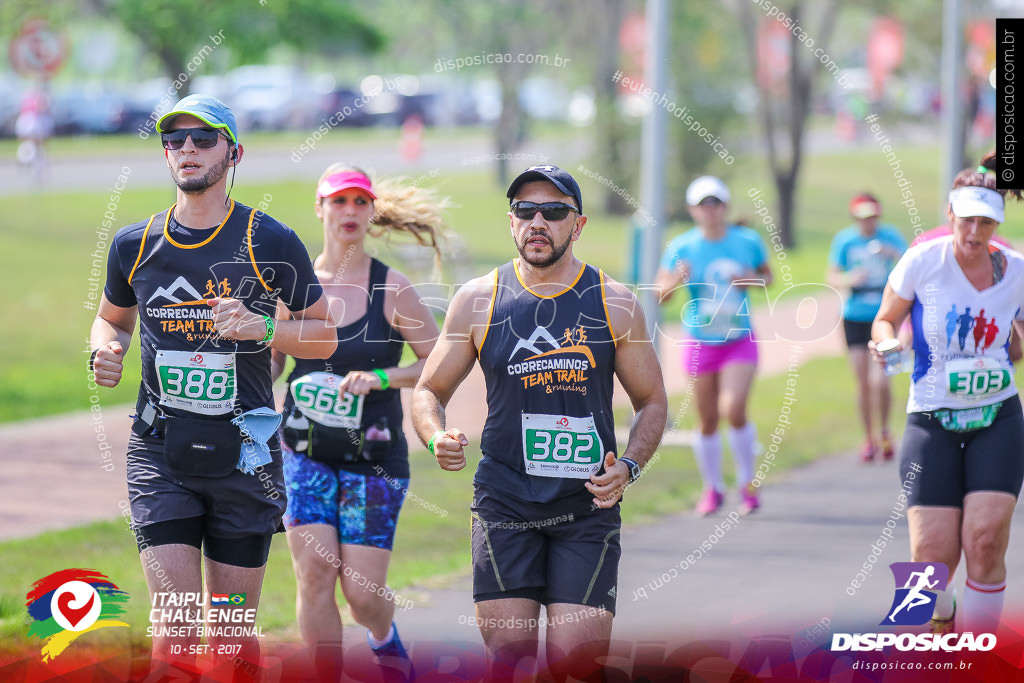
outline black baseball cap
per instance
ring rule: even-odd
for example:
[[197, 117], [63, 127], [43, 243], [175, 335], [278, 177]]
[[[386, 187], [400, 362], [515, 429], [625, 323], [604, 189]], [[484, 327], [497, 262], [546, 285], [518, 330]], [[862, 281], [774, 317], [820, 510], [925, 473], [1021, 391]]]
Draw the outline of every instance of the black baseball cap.
[[506, 197], [512, 200], [522, 185], [528, 182], [539, 180], [546, 180], [550, 182], [561, 192], [574, 198], [578, 211], [582, 215], [582, 201], [581, 192], [578, 184], [571, 174], [557, 166], [549, 165], [536, 165], [528, 168], [522, 172], [511, 182]]

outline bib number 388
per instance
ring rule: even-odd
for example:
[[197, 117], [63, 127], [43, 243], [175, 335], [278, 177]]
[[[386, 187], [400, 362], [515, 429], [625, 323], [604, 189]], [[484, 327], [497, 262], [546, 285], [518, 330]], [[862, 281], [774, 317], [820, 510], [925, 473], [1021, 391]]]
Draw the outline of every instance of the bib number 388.
[[588, 479], [600, 469], [603, 455], [603, 446], [592, 416], [584, 417], [574, 417], [540, 414], [524, 414], [522, 418], [524, 458], [526, 473], [534, 476]]
[[206, 353], [157, 350], [155, 362], [161, 390], [160, 404], [201, 414], [215, 415], [231, 412], [235, 401], [236, 392], [235, 357], [233, 353]]

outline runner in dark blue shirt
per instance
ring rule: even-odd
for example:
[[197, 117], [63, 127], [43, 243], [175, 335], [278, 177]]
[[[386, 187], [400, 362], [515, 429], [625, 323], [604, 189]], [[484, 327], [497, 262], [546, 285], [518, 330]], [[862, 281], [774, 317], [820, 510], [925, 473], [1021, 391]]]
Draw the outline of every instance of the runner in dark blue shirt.
[[[302, 243], [290, 229], [264, 214], [226, 198], [226, 175], [243, 157], [234, 116], [217, 98], [194, 94], [182, 100], [156, 123], [178, 195], [175, 205], [121, 231], [115, 236], [108, 259], [106, 288], [91, 332], [91, 364], [98, 386], [112, 387], [120, 383], [125, 355], [138, 319], [143, 376], [126, 464], [133, 526], [153, 606], [173, 605], [151, 612], [154, 666], [165, 661], [194, 672], [195, 656], [199, 651], [232, 656], [240, 675], [256, 677], [260, 650], [251, 618], [239, 632], [213, 620], [199, 623], [204, 595], [234, 595], [232, 605], [255, 617], [271, 536], [279, 529], [285, 501], [271, 385], [271, 348], [302, 357], [328, 357], [337, 346], [334, 329], [326, 324], [328, 306]], [[293, 320], [275, 320], [277, 301], [287, 307]], [[211, 647], [200, 648], [200, 625]]]
[[[488, 414], [481, 443], [483, 455], [474, 480], [472, 543], [477, 620], [496, 676], [511, 670], [521, 658], [537, 656], [540, 607], [546, 605], [547, 664], [557, 675], [591, 669], [608, 651], [615, 602], [620, 530], [619, 501], [626, 486], [636, 479], [660, 442], [668, 407], [661, 370], [636, 299], [629, 290], [573, 256], [572, 247], [586, 224], [578, 185], [569, 173], [554, 166], [534, 166], [517, 176], [509, 189], [511, 230], [520, 258], [466, 284], [452, 299], [440, 340], [431, 353], [413, 397], [413, 418], [418, 434], [446, 471], [465, 467], [466, 434], [446, 421], [445, 405], [478, 358], [486, 381]], [[612, 413], [612, 377], [619, 379], [636, 411], [627, 446], [620, 450], [615, 440]]]

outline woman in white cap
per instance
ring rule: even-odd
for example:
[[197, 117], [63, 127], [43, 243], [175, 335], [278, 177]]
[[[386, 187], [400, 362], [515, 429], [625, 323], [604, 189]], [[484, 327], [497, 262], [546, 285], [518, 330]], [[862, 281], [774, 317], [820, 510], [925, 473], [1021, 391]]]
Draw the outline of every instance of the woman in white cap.
[[[374, 186], [365, 171], [335, 163], [318, 180], [314, 210], [324, 229], [324, 250], [314, 261], [314, 270], [330, 301], [331, 319], [337, 327], [338, 350], [324, 361], [295, 360], [284, 408], [284, 471], [288, 501], [284, 520], [297, 580], [297, 619], [304, 642], [316, 653], [317, 669], [330, 681], [340, 676], [342, 625], [334, 592], [339, 581], [354, 620], [367, 628], [368, 642], [378, 661], [408, 668], [408, 658], [394, 625], [394, 594], [385, 584], [399, 514], [409, 483], [408, 445], [403, 430], [403, 414], [399, 389], [414, 386], [439, 333], [435, 318], [407, 277], [367, 253], [366, 236], [412, 235], [420, 245], [434, 249], [436, 266], [440, 265], [441, 210], [448, 205], [428, 190], [389, 180]], [[418, 360], [402, 367], [399, 363], [407, 343]], [[274, 353], [274, 377], [282, 374], [286, 356]]]
[[694, 438], [694, 450], [704, 483], [704, 492], [695, 510], [703, 517], [718, 510], [723, 503], [725, 487], [722, 469], [722, 444], [718, 426], [721, 415], [729, 422], [728, 439], [735, 460], [741, 512], [745, 514], [756, 510], [760, 505], [753, 482], [757, 446], [755, 426], [747, 418], [746, 407], [757, 364], [757, 347], [752, 330], [746, 288], [751, 285], [768, 286], [772, 278], [763, 241], [753, 229], [729, 223], [726, 219], [730, 195], [727, 186], [715, 176], [702, 176], [692, 182], [686, 192], [686, 199], [695, 227], [672, 240], [663, 254], [658, 275], [661, 302], [666, 303], [680, 286], [687, 286], [691, 300], [682, 310], [682, 322], [691, 342], [683, 345], [682, 370], [694, 375], [700, 426]]
[[[946, 564], [952, 577], [963, 553], [966, 559], [967, 581], [961, 605], [962, 631], [991, 632], [998, 626], [1006, 583], [1005, 557], [1012, 514], [1024, 479], [1024, 419], [1007, 347], [1012, 325], [1021, 328], [1024, 317], [1024, 256], [996, 245], [990, 240], [1004, 217], [1004, 191], [996, 188], [995, 154], [988, 155], [980, 167], [959, 172], [950, 193], [948, 212], [954, 234], [911, 247], [890, 274], [873, 327], [871, 348], [877, 362], [886, 363], [875, 345], [896, 338], [896, 331], [906, 316], [911, 315], [915, 361], [900, 459], [902, 483], [906, 494], [912, 561]], [[952, 630], [956, 608], [951, 589], [938, 594], [931, 626], [936, 633]], [[955, 309], [959, 314], [957, 325], [963, 328], [948, 341], [946, 313]], [[986, 327], [977, 344], [957, 342], [978, 324]], [[1020, 200], [1020, 191], [1010, 192]]]

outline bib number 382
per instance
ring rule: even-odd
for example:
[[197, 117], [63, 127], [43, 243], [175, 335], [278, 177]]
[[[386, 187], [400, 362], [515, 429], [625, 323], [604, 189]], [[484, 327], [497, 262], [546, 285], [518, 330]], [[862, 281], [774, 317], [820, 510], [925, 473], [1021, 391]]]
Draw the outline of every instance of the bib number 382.
[[331, 373], [321, 372], [314, 372], [294, 380], [291, 384], [290, 390], [296, 405], [307, 418], [325, 426], [352, 429], [360, 429], [364, 396], [343, 392], [339, 392], [338, 388], [343, 378]]
[[535, 476], [587, 479], [600, 470], [603, 454], [603, 446], [592, 416], [584, 417], [574, 417], [540, 414], [527, 414], [522, 415], [524, 463], [527, 474]]
[[205, 415], [217, 415], [229, 412], [233, 409], [236, 393], [235, 357], [233, 353], [204, 353], [181, 351], [162, 351], [157, 351], [155, 362], [161, 390], [160, 404]]

